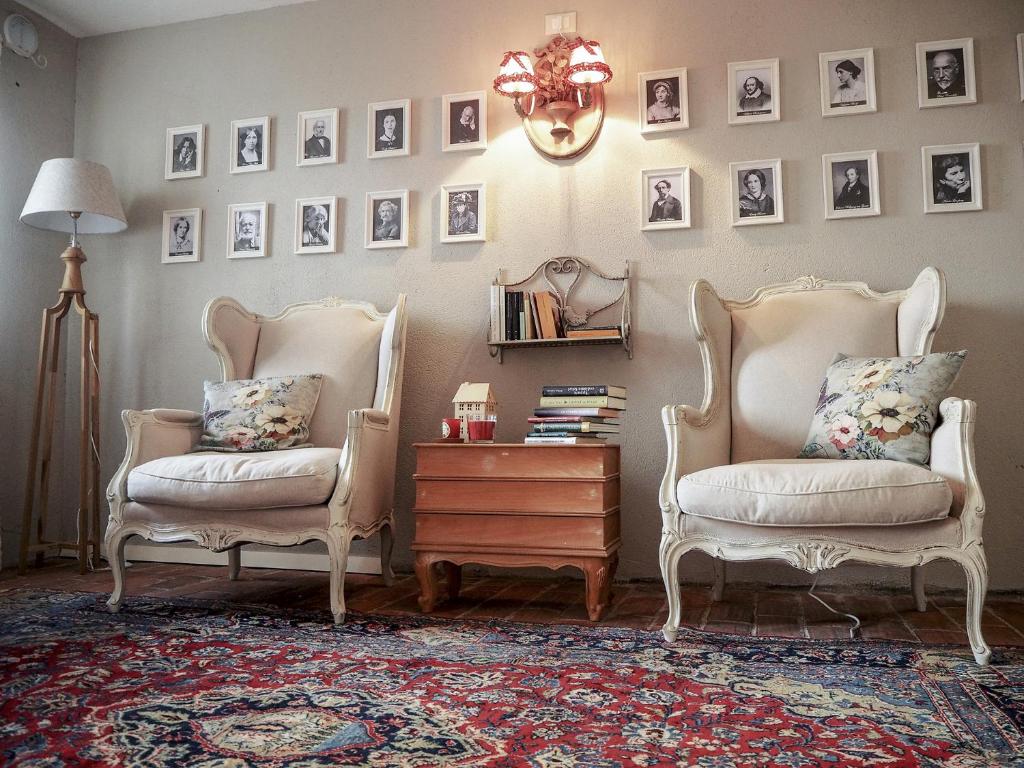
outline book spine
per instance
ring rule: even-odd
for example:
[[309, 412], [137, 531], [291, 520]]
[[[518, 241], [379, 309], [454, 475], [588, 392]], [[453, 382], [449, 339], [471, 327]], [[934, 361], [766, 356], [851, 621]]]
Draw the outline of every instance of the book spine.
[[513, 340], [514, 336], [512, 333], [512, 319], [513, 315], [512, 308], [514, 293], [506, 290], [505, 295], [505, 321], [503, 326], [504, 328], [505, 340]]
[[517, 295], [517, 306], [519, 322], [519, 332], [517, 338], [521, 340], [528, 340], [528, 328], [525, 311], [525, 304], [524, 300], [525, 296], [524, 292], [520, 291]]
[[621, 409], [624, 405], [624, 401], [619, 399], [606, 396], [563, 396], [553, 397], [542, 396], [539, 403], [541, 407], [596, 407], [617, 409]]
[[567, 386], [546, 385], [542, 387], [542, 396], [609, 396], [608, 385], [589, 385]]
[[549, 433], [554, 434], [569, 433], [590, 432], [589, 423], [581, 422], [579, 423], [567, 423], [553, 424], [535, 423], [532, 427], [534, 433]]
[[499, 299], [500, 289], [498, 285], [492, 285], [490, 291], [489, 342], [495, 342], [500, 341], [499, 328], [500, 330], [500, 322]]
[[500, 316], [499, 321], [499, 328], [500, 340], [503, 341], [507, 340], [506, 325], [506, 290], [503, 285], [499, 285], [499, 312]]

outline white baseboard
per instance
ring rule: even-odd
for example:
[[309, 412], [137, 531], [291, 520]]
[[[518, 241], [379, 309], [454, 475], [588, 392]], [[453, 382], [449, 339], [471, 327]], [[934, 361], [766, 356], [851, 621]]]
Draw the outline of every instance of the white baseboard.
[[[227, 566], [227, 552], [216, 553], [201, 547], [180, 546], [171, 544], [126, 544], [125, 557], [129, 561], [216, 565]], [[328, 556], [324, 553], [290, 551], [286, 550], [248, 550], [243, 546], [241, 556], [241, 567], [284, 569], [327, 572], [329, 568]], [[350, 554], [347, 567], [347, 572], [381, 575], [380, 557]], [[65, 550], [60, 554], [74, 557], [78, 553], [73, 550]]]

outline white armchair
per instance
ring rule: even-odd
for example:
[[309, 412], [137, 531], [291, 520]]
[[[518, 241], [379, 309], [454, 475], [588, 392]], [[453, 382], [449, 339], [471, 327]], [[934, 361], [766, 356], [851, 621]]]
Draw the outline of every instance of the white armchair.
[[199, 441], [203, 416], [189, 411], [162, 409], [121, 412], [128, 439], [125, 456], [108, 487], [110, 514], [104, 542], [114, 577], [114, 589], [107, 605], [115, 612], [121, 607], [125, 586], [124, 547], [129, 536], [138, 535], [155, 542], [194, 541], [211, 550], [229, 552], [229, 578], [238, 578], [241, 545], [247, 543], [287, 546], [314, 540], [325, 541], [329, 552], [331, 610], [336, 624], [345, 621], [344, 580], [351, 540], [381, 533], [381, 573], [388, 584], [393, 578], [391, 567], [394, 487], [406, 328], [405, 296], [400, 294], [392, 312], [382, 315], [369, 303], [334, 299], [290, 305], [273, 317], [252, 314], [231, 298], [215, 298], [204, 308], [204, 338], [219, 358], [223, 380], [315, 373], [325, 376], [310, 428], [310, 441], [317, 447], [258, 453], [185, 453]]
[[932, 437], [929, 469], [892, 461], [794, 460], [804, 444], [825, 370], [837, 351], [853, 356], [904, 356], [928, 354], [945, 307], [945, 277], [929, 266], [907, 290], [877, 293], [860, 282], [831, 282], [808, 277], [759, 289], [746, 301], [721, 300], [709, 283], [701, 279], [691, 286], [690, 317], [704, 364], [705, 397], [701, 406], [667, 405], [662, 412], [669, 455], [660, 493], [663, 527], [659, 558], [668, 598], [669, 616], [662, 631], [669, 642], [676, 638], [681, 614], [678, 562], [684, 553], [697, 549], [717, 558], [713, 599], [721, 599], [727, 561], [778, 559], [812, 573], [852, 560], [878, 565], [910, 567], [917, 610], [926, 610], [920, 565], [942, 557], [960, 563], [967, 575], [967, 631], [976, 662], [987, 665], [991, 653], [982, 636], [980, 618], [987, 585], [987, 566], [981, 537], [985, 504], [976, 474], [973, 443], [976, 403], [951, 397], [940, 404], [940, 421]]

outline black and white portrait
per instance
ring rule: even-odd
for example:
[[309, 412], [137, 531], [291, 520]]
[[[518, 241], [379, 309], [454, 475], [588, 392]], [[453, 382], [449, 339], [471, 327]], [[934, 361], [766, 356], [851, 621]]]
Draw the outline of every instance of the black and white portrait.
[[295, 252], [300, 254], [331, 253], [335, 251], [335, 236], [337, 197], [330, 197], [296, 199], [295, 244]]
[[822, 94], [822, 115], [827, 117], [877, 111], [875, 95], [873, 49], [868, 48], [819, 54], [819, 64]]
[[230, 173], [238, 173], [269, 170], [268, 153], [270, 137], [270, 124], [269, 117], [263, 117], [231, 122], [232, 149]]
[[441, 242], [485, 241], [485, 186], [481, 183], [465, 185], [446, 185], [441, 187], [442, 202]]
[[688, 116], [687, 71], [684, 67], [675, 69], [639, 73], [638, 80], [639, 120], [641, 133], [647, 133], [685, 129], [689, 127]]
[[881, 212], [878, 203], [877, 152], [871, 151], [823, 155], [823, 183], [825, 191], [826, 218], [848, 218], [877, 215]]
[[487, 138], [486, 93], [481, 91], [443, 95], [442, 100], [442, 151], [462, 151], [486, 149]]
[[369, 141], [368, 146], [368, 157], [373, 158], [409, 155], [408, 133], [410, 106], [409, 99], [391, 102], [383, 102], [369, 105], [368, 120]]
[[401, 223], [402, 202], [400, 198], [389, 198], [375, 201], [373, 238], [375, 242], [399, 240], [402, 234]]
[[297, 166], [317, 165], [337, 162], [336, 138], [338, 122], [338, 109], [334, 109], [300, 112], [298, 118], [297, 134], [298, 138], [297, 151]]
[[644, 170], [641, 174], [642, 184], [642, 230], [686, 228], [690, 226], [689, 177], [689, 167]]
[[746, 163], [730, 163], [732, 189], [734, 194], [733, 207], [733, 225], [768, 223], [779, 223], [783, 222], [782, 199], [781, 160], [766, 160]]
[[236, 258], [261, 257], [267, 255], [266, 244], [268, 233], [267, 204], [263, 203], [235, 204], [229, 206], [228, 229], [228, 258]]
[[924, 175], [925, 213], [967, 210], [982, 210], [982, 196], [980, 172], [980, 146], [976, 144], [961, 144], [959, 145], [931, 146], [922, 148], [922, 162]]
[[202, 209], [184, 209], [163, 212], [163, 245], [161, 263], [197, 262], [200, 258], [202, 215]]
[[403, 247], [408, 246], [408, 190], [396, 190], [387, 192], [367, 193], [365, 248], [376, 248]]
[[973, 38], [917, 44], [919, 106], [926, 107], [954, 105], [976, 103], [975, 91], [973, 49]]
[[730, 104], [729, 123], [734, 124], [780, 120], [778, 63], [778, 59], [760, 61], [733, 63], [728, 65], [730, 96]]
[[191, 178], [201, 176], [204, 170], [203, 150], [205, 143], [205, 125], [194, 125], [168, 129], [167, 134], [165, 154], [165, 179]]

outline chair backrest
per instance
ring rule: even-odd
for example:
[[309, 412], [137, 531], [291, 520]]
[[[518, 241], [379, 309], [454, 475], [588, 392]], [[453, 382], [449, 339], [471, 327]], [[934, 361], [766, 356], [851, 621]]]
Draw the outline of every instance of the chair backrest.
[[310, 429], [310, 442], [320, 447], [341, 447], [346, 439], [348, 411], [373, 407], [390, 412], [395, 380], [392, 369], [400, 364], [404, 332], [404, 295], [400, 295], [395, 307], [389, 314], [381, 314], [370, 303], [332, 299], [290, 305], [275, 316], [262, 316], [249, 312], [233, 299], [220, 298], [210, 301], [204, 312], [204, 334], [208, 343], [218, 356], [224, 380], [316, 373], [325, 375]]
[[795, 457], [804, 445], [825, 369], [838, 352], [853, 356], [918, 355], [928, 353], [945, 308], [945, 282], [941, 271], [931, 267], [924, 269], [909, 289], [878, 294], [860, 282], [832, 282], [809, 277], [760, 289], [745, 301], [722, 301], [731, 316], [731, 459], [733, 463], [758, 459]]

